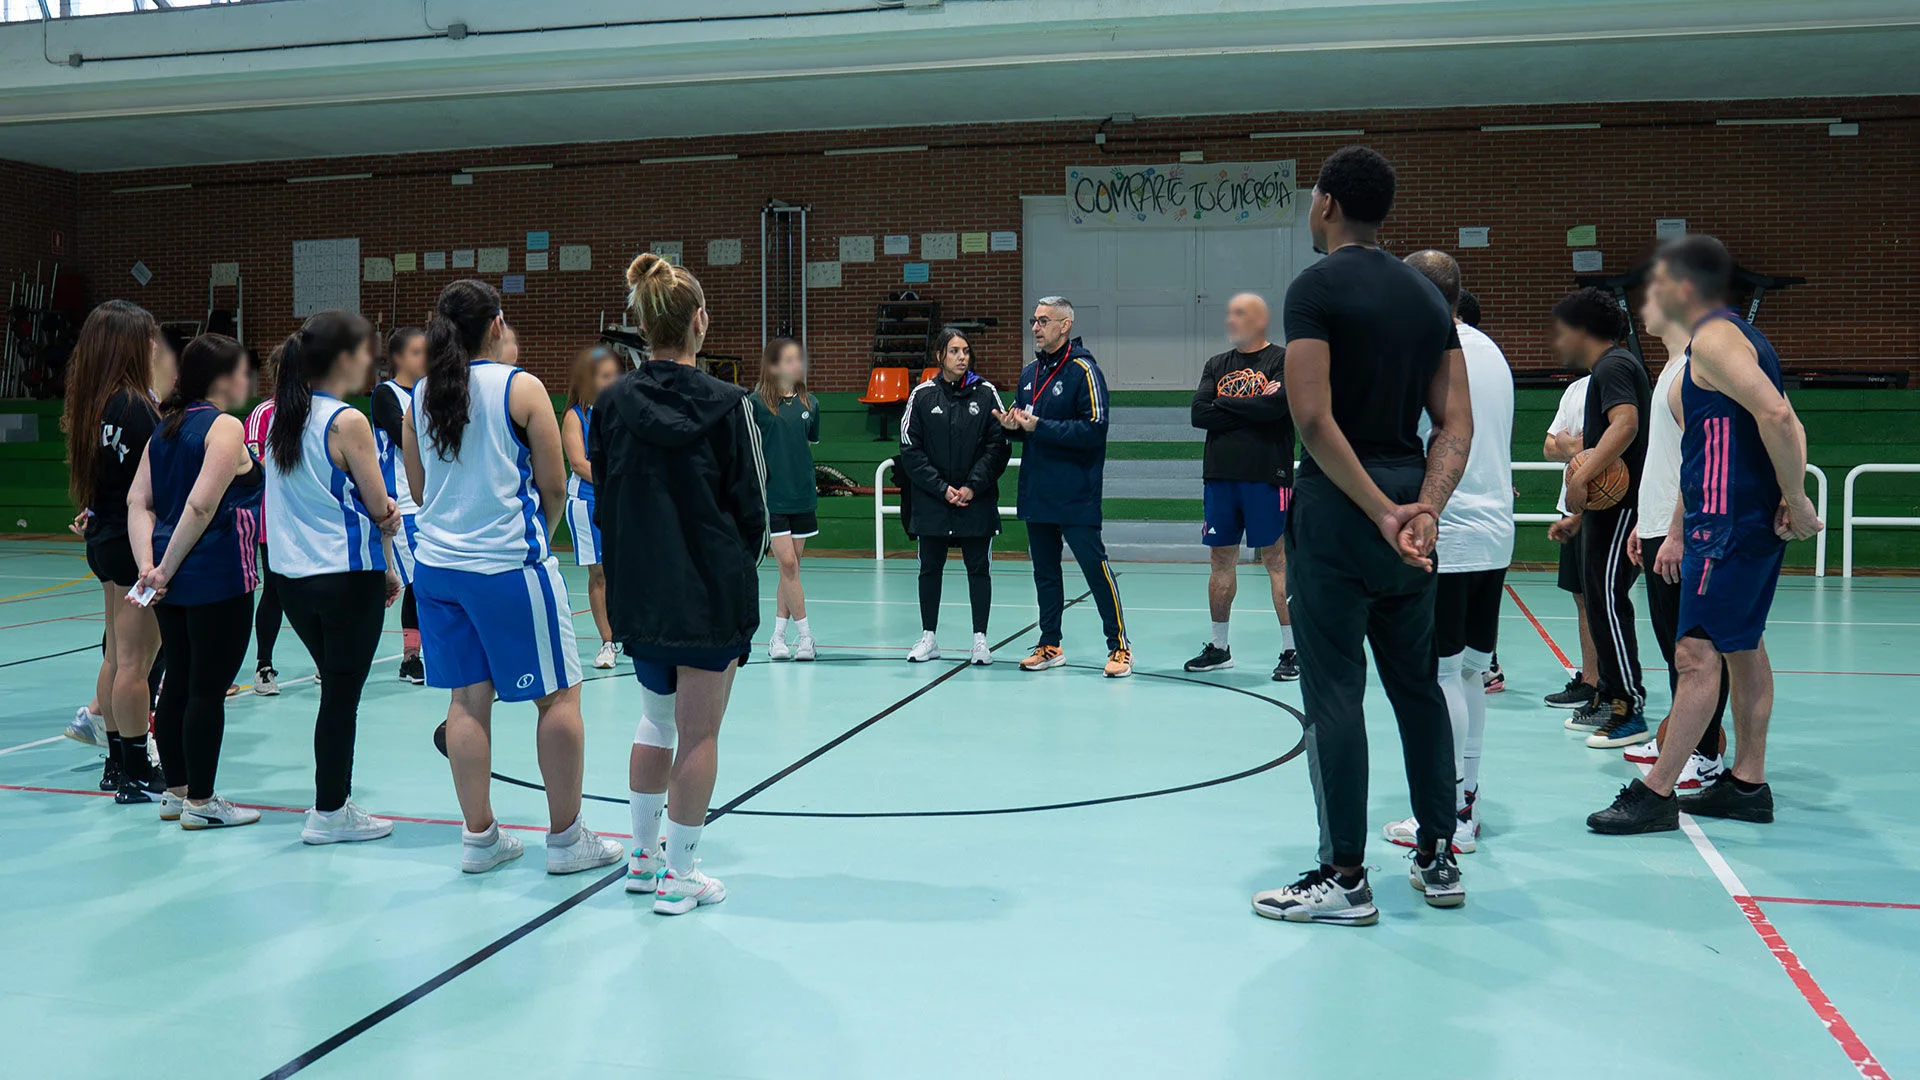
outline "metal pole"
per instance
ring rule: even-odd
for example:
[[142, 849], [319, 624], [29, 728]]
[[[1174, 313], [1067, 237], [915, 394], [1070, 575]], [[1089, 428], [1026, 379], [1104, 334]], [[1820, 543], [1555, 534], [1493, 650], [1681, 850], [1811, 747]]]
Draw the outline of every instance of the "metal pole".
[[807, 338], [807, 276], [806, 272], [807, 208], [803, 206], [799, 209], [800, 225], [800, 241], [798, 254], [800, 287], [800, 304], [799, 339], [804, 349], [810, 347]]
[[760, 243], [759, 248], [760, 270], [760, 309], [762, 336], [761, 346], [763, 350], [769, 338], [767, 319], [768, 315], [767, 304], [767, 236], [768, 208], [763, 206], [760, 218]]

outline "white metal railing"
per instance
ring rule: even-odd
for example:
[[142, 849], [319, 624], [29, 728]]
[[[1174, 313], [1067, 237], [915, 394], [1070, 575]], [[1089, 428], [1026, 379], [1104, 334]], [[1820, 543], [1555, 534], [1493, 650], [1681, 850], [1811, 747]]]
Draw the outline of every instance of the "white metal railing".
[[1842, 577], [1851, 578], [1853, 569], [1854, 526], [1859, 525], [1891, 527], [1920, 527], [1920, 517], [1870, 516], [1856, 516], [1854, 512], [1856, 479], [1863, 474], [1920, 474], [1920, 464], [1869, 463], [1856, 466], [1846, 476], [1843, 487], [1842, 554]]
[[[1829, 484], [1827, 474], [1817, 466], [1809, 462], [1805, 467], [1807, 473], [1816, 479], [1816, 512], [1823, 524], [1827, 523]], [[1815, 535], [1816, 556], [1815, 577], [1826, 577], [1828, 536], [1831, 530], [1830, 525]]]
[[[886, 516], [901, 516], [902, 508], [896, 505], [887, 505], [885, 501], [885, 471], [896, 463], [896, 458], [888, 458], [877, 464], [874, 475], [874, 523], [875, 559], [878, 564], [884, 562], [884, 521]], [[1002, 518], [1017, 516], [1017, 508], [1002, 504], [997, 510]], [[1019, 467], [1021, 459], [1016, 457], [1009, 460], [1008, 467]]]
[[[1564, 474], [1566, 463], [1552, 462], [1513, 461], [1511, 467], [1513, 472], [1550, 472], [1558, 474]], [[1561, 515], [1557, 513], [1529, 513], [1515, 512], [1514, 517], [1516, 524], [1552, 524], [1560, 520]]]

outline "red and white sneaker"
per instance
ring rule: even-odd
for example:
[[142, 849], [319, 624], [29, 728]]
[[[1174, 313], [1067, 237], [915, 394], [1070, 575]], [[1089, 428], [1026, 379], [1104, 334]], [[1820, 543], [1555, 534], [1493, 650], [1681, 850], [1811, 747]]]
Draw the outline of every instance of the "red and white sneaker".
[[1657, 762], [1659, 755], [1657, 741], [1650, 740], [1644, 743], [1627, 747], [1623, 752], [1623, 757], [1628, 763], [1650, 766]]
[[1691, 754], [1676, 785], [1676, 789], [1694, 791], [1713, 784], [1725, 770], [1724, 759], [1720, 756], [1708, 758], [1696, 751]]
[[[1479, 821], [1476, 810], [1470, 806], [1468, 810], [1461, 812], [1452, 841], [1452, 850], [1456, 855], [1476, 852], [1479, 827]], [[1390, 823], [1383, 828], [1383, 837], [1394, 845], [1409, 848], [1416, 847], [1418, 822], [1413, 817]]]

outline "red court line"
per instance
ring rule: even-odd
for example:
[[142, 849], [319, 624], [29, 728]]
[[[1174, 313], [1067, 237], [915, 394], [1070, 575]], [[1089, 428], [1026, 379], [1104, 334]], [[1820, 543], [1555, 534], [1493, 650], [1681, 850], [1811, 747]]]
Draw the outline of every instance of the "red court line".
[[1563, 667], [1573, 671], [1574, 666], [1539, 620], [1530, 610], [1511, 584], [1505, 584], [1505, 589], [1516, 605], [1529, 621]]
[[[113, 793], [93, 790], [24, 785], [0, 784], [0, 790], [30, 793], [43, 793], [103, 797], [112, 797]], [[404, 816], [377, 812], [373, 815], [397, 822], [465, 827], [462, 820]], [[307, 814], [307, 809], [274, 805], [237, 802], [236, 806], [263, 811], [298, 814]], [[549, 832], [548, 827], [542, 826], [499, 822], [500, 828], [525, 831]], [[603, 836], [622, 839], [631, 839], [631, 835], [612, 832], [597, 832]]]
[[1763, 896], [1751, 896], [1751, 900], [1762, 903], [1770, 903], [1861, 908], [1920, 911], [1920, 903], [1865, 901], [1818, 898]]
[[[1887, 1073], [1760, 908], [1758, 898], [1740, 894], [1723, 880], [1723, 886], [1831, 1036], [1836, 1040], [1863, 1080], [1892, 1080]], [[1506, 589], [1563, 666], [1568, 666], [1565, 655], [1549, 633], [1526, 607], [1510, 584]], [[1707, 840], [1707, 849], [1712, 850], [1711, 840]]]

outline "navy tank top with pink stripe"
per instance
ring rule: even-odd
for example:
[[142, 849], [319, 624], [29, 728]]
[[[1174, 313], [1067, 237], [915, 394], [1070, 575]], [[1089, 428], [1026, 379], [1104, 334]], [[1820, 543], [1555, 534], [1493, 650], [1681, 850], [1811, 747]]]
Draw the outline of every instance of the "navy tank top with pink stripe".
[[[262, 470], [256, 459], [248, 472], [233, 479], [207, 527], [171, 579], [162, 602], [184, 607], [211, 603], [252, 591], [259, 582], [257, 547], [261, 533]], [[203, 400], [189, 406], [178, 431], [167, 437], [164, 424], [148, 444], [149, 466], [156, 522], [153, 537], [154, 562], [159, 563], [184, 511], [206, 455], [205, 438], [221, 410]]]
[[[1683, 411], [1681, 487], [1685, 510], [1686, 552], [1706, 558], [1769, 553], [1782, 545], [1772, 526], [1782, 496], [1771, 460], [1752, 415], [1732, 398], [1720, 392], [1700, 388], [1689, 374], [1680, 379]], [[1702, 318], [1693, 331], [1717, 319], [1724, 319], [1742, 332], [1756, 352], [1759, 366], [1777, 391], [1783, 387], [1779, 358], [1767, 338], [1728, 308]]]

